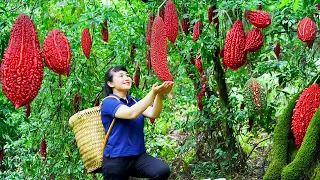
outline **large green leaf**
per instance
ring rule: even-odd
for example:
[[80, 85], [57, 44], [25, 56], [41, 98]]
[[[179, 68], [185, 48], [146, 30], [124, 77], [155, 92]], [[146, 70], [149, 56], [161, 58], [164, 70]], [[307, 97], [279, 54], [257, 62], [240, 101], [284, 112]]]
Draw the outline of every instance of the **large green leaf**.
[[293, 11], [296, 12], [297, 11], [300, 0], [295, 0], [294, 4], [293, 5]]

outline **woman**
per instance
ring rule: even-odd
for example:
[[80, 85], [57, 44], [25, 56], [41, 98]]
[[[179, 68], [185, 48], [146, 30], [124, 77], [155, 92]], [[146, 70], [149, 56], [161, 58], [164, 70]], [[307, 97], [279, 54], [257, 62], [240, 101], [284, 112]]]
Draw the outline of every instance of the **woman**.
[[[136, 99], [127, 94], [131, 87], [132, 80], [128, 74], [126, 68], [122, 66], [117, 66], [109, 69], [105, 75], [105, 96], [114, 97], [104, 99], [101, 106], [101, 113], [102, 121], [106, 133], [113, 119], [116, 118], [115, 123], [110, 135], [106, 146], [104, 150], [104, 155], [102, 169], [104, 179], [113, 180], [119, 180], [128, 179], [129, 176], [154, 179], [168, 179], [170, 172], [169, 166], [165, 163], [147, 154], [145, 148], [143, 127], [144, 125], [144, 117], [153, 118], [158, 118], [162, 109], [162, 95], [171, 91], [173, 85], [173, 81], [167, 81], [160, 85], [157, 83], [153, 84], [151, 91], [141, 100]], [[153, 101], [153, 107], [149, 106]]]

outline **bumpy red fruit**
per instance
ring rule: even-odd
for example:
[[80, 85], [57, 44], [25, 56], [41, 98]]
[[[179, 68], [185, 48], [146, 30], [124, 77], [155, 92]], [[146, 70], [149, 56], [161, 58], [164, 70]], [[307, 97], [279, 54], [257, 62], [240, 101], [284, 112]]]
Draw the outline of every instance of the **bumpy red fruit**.
[[65, 35], [58, 29], [54, 28], [56, 29], [51, 30], [45, 39], [44, 41], [43, 48], [43, 55], [45, 62], [49, 69], [53, 70], [55, 72], [62, 75], [68, 76], [70, 72], [70, 64], [72, 53], [71, 55], [71, 50], [69, 42]]
[[264, 89], [256, 79], [252, 78], [248, 80], [245, 86], [245, 91], [244, 95], [245, 103], [247, 107], [249, 115], [250, 116], [252, 116], [256, 114], [262, 114], [265, 110], [267, 106], [267, 103], [265, 91]]
[[152, 25], [155, 17], [152, 15], [150, 15], [148, 21], [147, 29], [146, 34], [146, 43], [150, 46], [151, 39]]
[[85, 58], [89, 58], [92, 45], [92, 41], [89, 30], [88, 28], [84, 28], [82, 32], [81, 42], [82, 48], [82, 50], [84, 54], [87, 57]]
[[246, 38], [245, 51], [254, 52], [259, 50], [263, 45], [264, 41], [264, 37], [262, 33], [258, 28], [253, 28], [255, 29], [250, 30], [247, 35]]
[[106, 41], [104, 42], [108, 43], [108, 24], [107, 20], [105, 20], [101, 28], [101, 32], [103, 41]]
[[181, 20], [181, 23], [182, 29], [186, 36], [187, 35], [189, 34], [190, 22], [189, 18], [185, 18]]
[[26, 119], [28, 119], [30, 115], [31, 111], [30, 104], [27, 104], [24, 106], [26, 110], [25, 113]]
[[317, 32], [317, 28], [315, 24], [309, 17], [305, 17], [299, 22], [297, 31], [298, 37], [302, 41], [307, 43], [309, 47], [311, 47], [313, 42], [316, 37]]
[[207, 11], [208, 15], [208, 19], [209, 25], [212, 21], [213, 15], [213, 6], [209, 6]]
[[224, 57], [223, 62], [225, 67], [228, 67], [234, 70], [236, 70], [244, 64], [246, 60], [245, 45], [245, 34], [242, 23], [240, 20], [236, 20], [231, 29], [228, 33], [225, 40], [224, 47]]
[[20, 14], [16, 19], [12, 27], [9, 41], [8, 46], [4, 53], [2, 61], [1, 68], [2, 89], [7, 98], [15, 105], [15, 109], [25, 105], [30, 103], [36, 96], [41, 87], [43, 76], [43, 65], [40, 51], [40, 47], [37, 32], [34, 24], [30, 17], [24, 14]]
[[202, 111], [204, 106], [203, 103], [203, 98], [205, 94], [205, 87], [202, 87], [198, 94], [198, 98], [197, 103], [199, 110]]
[[173, 45], [175, 41], [178, 34], [179, 28], [179, 21], [177, 11], [175, 6], [172, 0], [169, 0], [166, 5], [165, 11], [164, 20], [166, 27], [166, 33], [169, 40]]
[[45, 138], [42, 138], [42, 140], [40, 144], [40, 154], [42, 161], [46, 161], [46, 153], [47, 149], [46, 142]]
[[258, 28], [265, 28], [270, 25], [271, 21], [271, 19], [270, 15], [266, 12], [262, 10], [246, 10], [245, 13], [245, 15], [248, 21], [252, 24]]
[[203, 72], [202, 61], [200, 50], [200, 48], [197, 54], [195, 63], [196, 67], [196, 68], [199, 72], [201, 74]]
[[193, 29], [193, 42], [197, 41], [199, 38], [202, 32], [202, 28], [203, 24], [201, 21], [196, 21], [198, 22], [195, 22]]
[[130, 54], [130, 58], [133, 59], [134, 59], [134, 53], [136, 46], [135, 45], [131, 45]]
[[276, 57], [279, 58], [280, 52], [281, 51], [280, 48], [280, 43], [278, 42], [275, 47], [274, 50]]
[[293, 130], [293, 133], [297, 147], [300, 148], [301, 145], [309, 124], [313, 116], [320, 105], [320, 88], [318, 84], [312, 84], [312, 85], [305, 89], [303, 92], [300, 96], [293, 111], [292, 121], [292, 125], [291, 129]]
[[134, 83], [137, 89], [138, 87], [139, 89], [140, 77], [140, 66], [138, 63], [136, 66], [136, 70], [134, 74]]
[[163, 81], [173, 81], [173, 79], [168, 67], [167, 56], [167, 47], [166, 32], [165, 25], [161, 17], [157, 16], [154, 21], [152, 29], [151, 44], [151, 64], [152, 68], [159, 79]]

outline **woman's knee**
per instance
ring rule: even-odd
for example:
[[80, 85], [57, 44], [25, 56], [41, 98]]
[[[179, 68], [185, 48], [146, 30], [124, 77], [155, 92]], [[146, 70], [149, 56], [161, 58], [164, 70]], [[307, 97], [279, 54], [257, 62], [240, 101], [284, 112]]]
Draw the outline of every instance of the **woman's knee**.
[[164, 164], [164, 165], [157, 168], [157, 171], [155, 179], [168, 179], [170, 175], [171, 171], [168, 165], [166, 164]]

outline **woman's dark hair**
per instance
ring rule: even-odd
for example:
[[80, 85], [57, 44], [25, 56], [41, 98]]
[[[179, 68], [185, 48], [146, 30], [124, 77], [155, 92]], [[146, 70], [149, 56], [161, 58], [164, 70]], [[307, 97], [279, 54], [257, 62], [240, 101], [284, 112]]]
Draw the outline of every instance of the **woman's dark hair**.
[[126, 68], [123, 66], [115, 66], [108, 69], [109, 70], [105, 73], [104, 88], [104, 95], [106, 98], [109, 94], [113, 93], [113, 92], [112, 88], [108, 85], [108, 82], [112, 82], [113, 80], [113, 73], [116, 72], [123, 71], [128, 72]]

